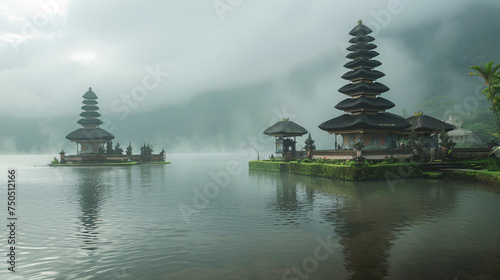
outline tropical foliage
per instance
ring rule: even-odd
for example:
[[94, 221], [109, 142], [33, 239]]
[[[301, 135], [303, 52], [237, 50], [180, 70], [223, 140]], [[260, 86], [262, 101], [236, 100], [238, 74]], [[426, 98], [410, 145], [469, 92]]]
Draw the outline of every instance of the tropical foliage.
[[500, 64], [493, 66], [493, 60], [488, 63], [475, 66], [471, 66], [468, 68], [475, 70], [476, 72], [469, 73], [469, 75], [477, 76], [485, 80], [486, 89], [482, 91], [492, 103], [492, 110], [494, 114], [497, 130], [500, 131], [500, 127], [498, 115], [498, 111], [500, 108], [500, 102], [498, 102], [499, 97], [495, 95], [499, 92], [498, 91], [500, 86], [500, 74], [499, 70], [500, 68]]
[[[469, 130], [473, 132], [474, 134], [481, 142], [480, 146], [484, 146], [484, 143], [491, 141], [492, 138], [497, 141], [500, 140], [494, 118], [491, 117], [491, 111], [485, 110], [481, 110], [479, 111], [475, 111], [469, 115], [464, 118], [462, 123], [461, 128]], [[462, 143], [460, 147], [464, 147]]]
[[452, 98], [445, 96], [438, 96], [436, 97], [428, 100], [419, 105], [419, 108], [424, 109], [427, 116], [428, 115], [440, 119], [444, 118], [443, 114], [446, 112], [456, 104], [456, 100]]
[[489, 125], [482, 123], [476, 123], [469, 126], [468, 129], [472, 131], [477, 138], [483, 143], [485, 143], [489, 142], [492, 138], [495, 139], [496, 134], [495, 134], [491, 132], [495, 132], [495, 128]]

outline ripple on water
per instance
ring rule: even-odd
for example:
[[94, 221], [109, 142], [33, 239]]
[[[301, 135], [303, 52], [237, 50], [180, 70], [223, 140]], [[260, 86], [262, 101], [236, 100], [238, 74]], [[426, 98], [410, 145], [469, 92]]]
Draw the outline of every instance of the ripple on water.
[[[203, 190], [203, 186], [211, 180], [208, 172], [222, 170], [231, 157], [219, 159], [214, 166], [211, 158], [192, 156], [190, 164], [155, 167], [72, 169], [45, 168], [41, 169], [31, 168], [19, 174], [30, 174], [23, 184], [19, 253], [23, 259], [23, 275], [28, 279], [117, 279], [124, 276], [133, 279], [200, 279], [200, 275], [207, 279], [281, 279], [284, 271], [312, 256], [320, 238], [331, 236], [334, 250], [308, 279], [347, 279], [349, 274], [364, 273], [366, 268], [385, 275], [383, 279], [406, 279], [408, 274], [421, 279], [433, 279], [432, 270], [439, 271], [442, 279], [468, 275], [471, 279], [492, 278], [493, 263], [500, 263], [494, 254], [500, 250], [500, 217], [500, 199], [490, 193], [462, 187], [460, 181], [407, 180], [391, 189], [386, 182], [353, 183], [327, 179], [275, 173], [243, 173], [231, 177], [231, 184], [209, 200], [205, 207], [193, 208], [194, 189]], [[191, 207], [197, 212], [185, 219], [180, 209], [181, 204]], [[6, 274], [0, 271], [0, 280]]]

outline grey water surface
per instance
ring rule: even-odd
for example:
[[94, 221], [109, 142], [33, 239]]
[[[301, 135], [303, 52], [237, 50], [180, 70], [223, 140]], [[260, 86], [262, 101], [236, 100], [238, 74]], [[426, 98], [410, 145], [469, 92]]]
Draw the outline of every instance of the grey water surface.
[[7, 271], [7, 226], [0, 227], [2, 261], [0, 279], [265, 279], [500, 279], [500, 196], [480, 184], [457, 180], [406, 179], [401, 181], [350, 182], [289, 174], [249, 171], [247, 165], [248, 156], [235, 154], [167, 154], [170, 165], [143, 165], [116, 167], [45, 167], [54, 155], [0, 155], [0, 170], [4, 174], [0, 197], [0, 217], [7, 225], [7, 170], [16, 168], [17, 203], [16, 208], [16, 273]]

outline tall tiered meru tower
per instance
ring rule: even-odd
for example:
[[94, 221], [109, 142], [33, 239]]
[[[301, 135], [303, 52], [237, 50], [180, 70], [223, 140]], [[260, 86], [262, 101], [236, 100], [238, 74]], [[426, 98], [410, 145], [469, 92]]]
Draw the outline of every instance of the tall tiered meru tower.
[[68, 134], [66, 138], [72, 142], [77, 142], [77, 154], [93, 154], [99, 152], [99, 147], [103, 148], [104, 143], [115, 138], [111, 133], [99, 127], [103, 122], [97, 118], [101, 116], [98, 112], [99, 109], [97, 100], [97, 96], [90, 87], [89, 89], [83, 96], [84, 100], [82, 102], [84, 105], [80, 108], [84, 111], [79, 115], [83, 118], [76, 122], [84, 128], [80, 128]]
[[346, 49], [351, 52], [345, 57], [352, 60], [343, 66], [351, 70], [341, 77], [351, 82], [338, 90], [349, 97], [338, 104], [334, 107], [347, 113], [322, 123], [319, 128], [335, 135], [339, 134], [343, 137], [342, 147], [350, 149], [356, 141], [361, 141], [367, 149], [387, 149], [396, 148], [396, 143], [399, 139], [399, 133], [412, 125], [404, 118], [384, 111], [396, 106], [392, 102], [379, 96], [381, 94], [388, 91], [389, 87], [375, 81], [386, 75], [374, 69], [383, 63], [372, 59], [380, 54], [374, 50], [377, 46], [372, 43], [375, 39], [369, 35], [373, 31], [359, 21], [357, 26], [348, 33], [354, 37], [349, 42], [353, 44]]

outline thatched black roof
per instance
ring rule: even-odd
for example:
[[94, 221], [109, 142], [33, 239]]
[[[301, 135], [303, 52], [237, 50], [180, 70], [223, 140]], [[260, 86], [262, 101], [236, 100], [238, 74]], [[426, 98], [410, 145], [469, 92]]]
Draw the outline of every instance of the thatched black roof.
[[370, 28], [362, 24], [362, 22], [360, 21], [357, 26], [356, 26], [348, 33], [353, 36], [367, 35], [373, 32]]
[[363, 109], [380, 111], [389, 109], [394, 107], [395, 104], [388, 100], [384, 98], [380, 97], [374, 98], [370, 98], [363, 96], [357, 98], [349, 98], [342, 101], [335, 106], [336, 109], [347, 111], [355, 110], [359, 110]]
[[279, 121], [279, 122], [266, 129], [263, 133], [269, 136], [284, 136], [286, 137], [301, 136], [309, 132], [306, 129], [299, 125], [289, 120], [282, 120], [284, 121]]
[[385, 74], [381, 72], [376, 70], [372, 70], [364, 68], [358, 68], [357, 70], [351, 71], [348, 72], [343, 75], [342, 78], [348, 80], [354, 80], [364, 78], [362, 79], [369, 80], [375, 80], [385, 76]]
[[91, 112], [85, 111], [81, 113], [80, 112], [80, 116], [85, 118], [86, 117], [94, 117], [94, 118], [102, 116], [101, 115], [101, 114], [97, 112], [93, 111]]
[[86, 99], [82, 101], [83, 104], [88, 105], [96, 105], [99, 103], [95, 100], [90, 100], [90, 99], [88, 100]]
[[115, 138], [114, 137], [111, 133], [110, 133], [103, 129], [99, 128], [91, 129], [87, 129], [81, 128], [69, 133], [66, 137], [67, 139], [71, 141], [77, 141], [94, 140], [109, 141]]
[[362, 92], [366, 94], [378, 94], [383, 93], [388, 91], [389, 89], [388, 87], [378, 82], [371, 83], [361, 82], [360, 83], [352, 84], [348, 84], [339, 89], [338, 91], [345, 94], [351, 94], [358, 93]]
[[93, 92], [91, 87], [89, 87], [89, 89], [83, 96], [83, 98], [88, 99], [96, 99], [98, 98], [96, 94]]
[[99, 110], [99, 107], [98, 106], [90, 105], [85, 105], [81, 107], [82, 110], [89, 111], [95, 111]]
[[85, 127], [92, 126], [98, 126], [102, 124], [103, 122], [101, 120], [97, 119], [84, 118], [77, 121], [77, 123]]
[[318, 126], [321, 129], [330, 132], [335, 132], [337, 131], [342, 132], [347, 130], [366, 129], [382, 130], [399, 131], [411, 126], [411, 124], [404, 118], [391, 113], [383, 113], [371, 114], [361, 113], [357, 115], [345, 114], [325, 122]]
[[359, 43], [354, 44], [345, 49], [349, 51], [355, 51], [360, 49], [369, 50], [375, 49], [377, 47], [375, 44], [363, 42], [359, 42]]
[[375, 40], [375, 38], [371, 36], [361, 35], [350, 39], [349, 42], [353, 44], [355, 44], [361, 42], [371, 42]]
[[347, 55], [346, 58], [350, 59], [367, 58], [371, 59], [379, 55], [379, 53], [375, 51], [369, 50], [359, 49]]
[[[440, 133], [443, 128], [447, 131], [451, 131], [457, 127], [427, 115], [420, 115], [418, 116], [412, 116], [407, 119], [413, 126], [415, 132], [420, 133]], [[405, 130], [411, 131], [411, 126]]]
[[345, 68], [347, 68], [351, 69], [360, 67], [373, 68], [380, 66], [382, 63], [376, 60], [370, 60], [362, 58], [360, 59], [354, 60], [349, 62], [344, 65]]

